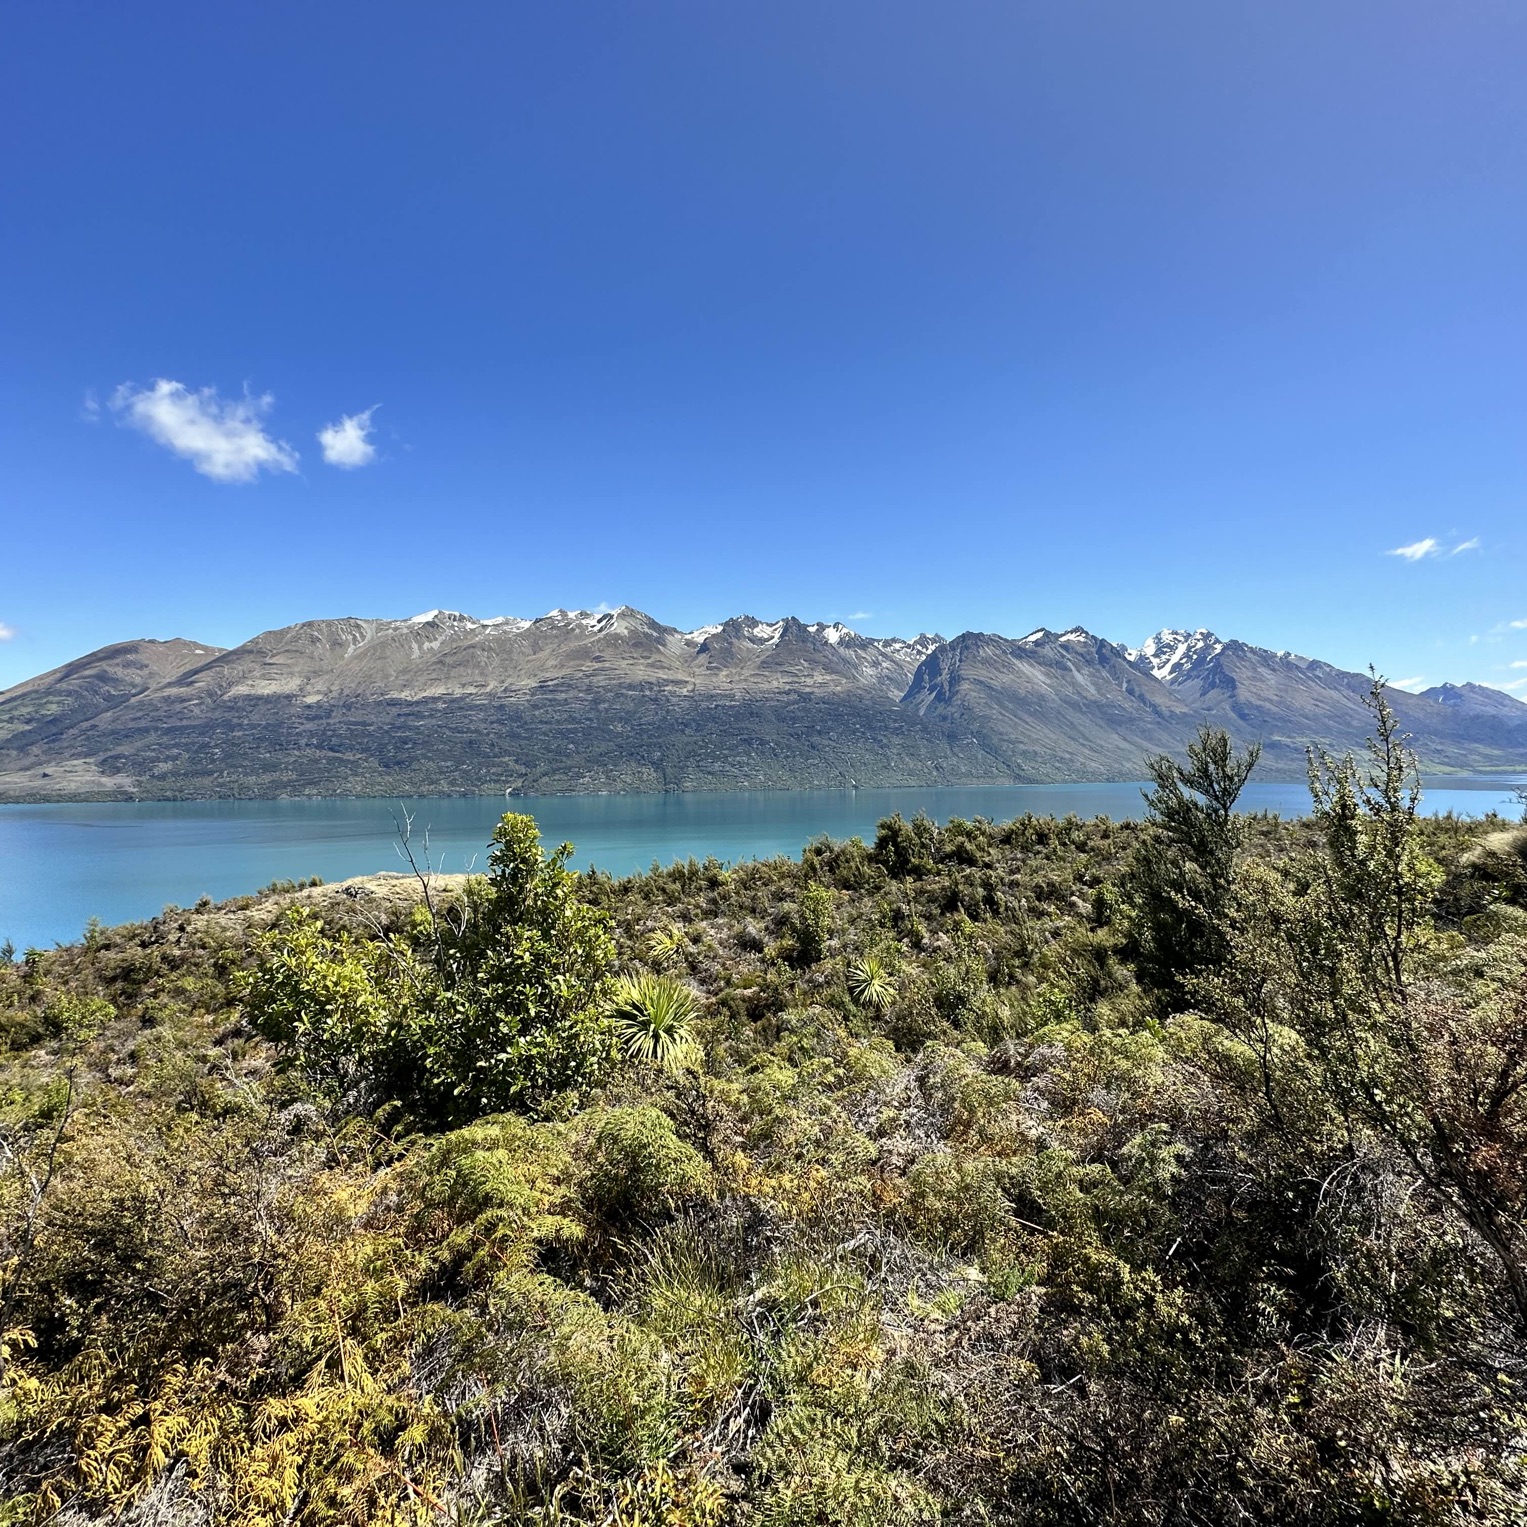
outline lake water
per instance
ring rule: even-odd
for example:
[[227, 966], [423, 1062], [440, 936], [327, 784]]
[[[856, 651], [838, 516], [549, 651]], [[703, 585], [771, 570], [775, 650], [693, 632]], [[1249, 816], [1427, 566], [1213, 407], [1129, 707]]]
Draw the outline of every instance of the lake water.
[[[396, 850], [395, 819], [403, 805], [413, 814], [416, 850], [427, 828], [434, 868], [452, 872], [484, 865], [486, 839], [506, 808], [535, 815], [548, 843], [574, 842], [574, 863], [622, 874], [693, 855], [731, 861], [797, 853], [817, 835], [872, 837], [878, 820], [893, 813], [1006, 820], [1023, 813], [1131, 818], [1141, 813], [1141, 785], [1124, 783], [964, 788], [927, 788], [488, 798], [441, 797], [400, 803], [381, 799], [0, 805], [0, 943], [10, 939], [18, 950], [76, 939], [91, 916], [110, 924], [147, 918], [168, 904], [191, 905], [204, 894], [220, 899], [246, 893], [277, 879], [320, 877], [326, 881], [404, 867]], [[1516, 817], [1515, 782], [1453, 779], [1426, 793], [1425, 809], [1478, 817], [1492, 810]], [[1252, 784], [1242, 798], [1245, 808], [1297, 815], [1308, 809], [1308, 792], [1299, 784]]]

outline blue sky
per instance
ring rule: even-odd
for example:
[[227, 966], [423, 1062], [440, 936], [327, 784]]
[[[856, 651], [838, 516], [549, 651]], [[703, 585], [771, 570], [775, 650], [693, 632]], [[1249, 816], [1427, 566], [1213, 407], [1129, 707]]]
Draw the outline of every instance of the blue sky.
[[86, 3], [12, 0], [0, 57], [0, 283], [0, 685], [122, 637], [184, 635], [227, 645], [298, 618], [455, 608], [482, 615], [629, 603], [686, 627], [736, 612], [848, 619], [870, 634], [1082, 625], [1131, 643], [1163, 625], [1203, 627], [1407, 679], [1527, 682], [1527, 6], [1499, 3], [966, 0], [605, 4]]

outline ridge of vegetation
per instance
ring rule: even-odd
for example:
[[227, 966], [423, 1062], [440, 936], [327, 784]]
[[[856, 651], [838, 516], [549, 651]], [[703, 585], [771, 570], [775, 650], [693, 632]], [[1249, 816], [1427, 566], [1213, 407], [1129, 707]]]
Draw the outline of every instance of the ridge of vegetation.
[[0, 970], [0, 1523], [279, 1524], [397, 1523], [782, 1524], [1512, 1523], [1527, 1509], [1527, 825], [1420, 817], [1413, 762], [1378, 685], [1366, 758], [1311, 757], [1312, 818], [1294, 823], [1234, 810], [1253, 758], [1206, 730], [1182, 762], [1156, 759], [1148, 820], [883, 821], [873, 843], [814, 841], [797, 861], [682, 863], [624, 879], [570, 873], [525, 816], [502, 819], [484, 876], [292, 887], [107, 930]]

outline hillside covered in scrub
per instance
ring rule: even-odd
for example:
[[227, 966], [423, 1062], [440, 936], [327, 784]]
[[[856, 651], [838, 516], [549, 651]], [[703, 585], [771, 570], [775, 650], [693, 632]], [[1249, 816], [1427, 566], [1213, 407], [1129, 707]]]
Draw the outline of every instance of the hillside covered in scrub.
[[0, 967], [0, 1522], [184, 1524], [495, 1523], [671, 1524], [1510, 1524], [1527, 1513], [1527, 826], [1419, 817], [1405, 753], [1379, 693], [1368, 756], [1315, 762], [1313, 816], [1297, 823], [1234, 813], [1250, 760], [1207, 731], [1182, 763], [1158, 759], [1150, 820], [884, 821], [873, 843], [816, 841], [797, 862], [680, 864], [623, 880], [569, 873], [524, 816], [500, 823], [485, 876], [286, 887], [113, 930]]

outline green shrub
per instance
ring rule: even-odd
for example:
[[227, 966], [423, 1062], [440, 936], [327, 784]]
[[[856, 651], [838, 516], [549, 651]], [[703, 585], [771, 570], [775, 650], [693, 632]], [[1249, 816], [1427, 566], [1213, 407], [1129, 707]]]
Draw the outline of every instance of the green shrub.
[[796, 906], [792, 920], [795, 957], [801, 965], [808, 966], [818, 964], [826, 955], [832, 932], [832, 893], [824, 887], [814, 884], [807, 887]]
[[662, 1216], [709, 1189], [710, 1171], [698, 1153], [677, 1137], [672, 1121], [655, 1107], [646, 1106], [593, 1109], [580, 1117], [577, 1128], [583, 1172], [579, 1193], [596, 1220], [615, 1227], [633, 1219], [650, 1219]]
[[256, 943], [257, 966], [239, 981], [240, 996], [256, 1028], [282, 1045], [307, 1079], [340, 1098], [395, 1099], [431, 1122], [455, 1122], [505, 1110], [542, 1108], [593, 1085], [614, 1056], [613, 1033], [603, 1010], [614, 951], [605, 916], [577, 899], [577, 877], [564, 868], [570, 845], [544, 856], [532, 818], [504, 816], [495, 833], [487, 877], [469, 881], [458, 904], [420, 909], [407, 940], [361, 940], [327, 935], [316, 913], [296, 907]]

